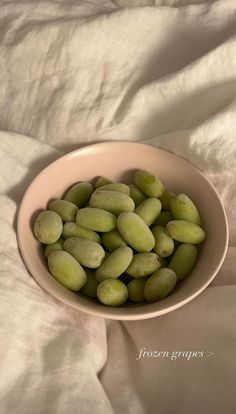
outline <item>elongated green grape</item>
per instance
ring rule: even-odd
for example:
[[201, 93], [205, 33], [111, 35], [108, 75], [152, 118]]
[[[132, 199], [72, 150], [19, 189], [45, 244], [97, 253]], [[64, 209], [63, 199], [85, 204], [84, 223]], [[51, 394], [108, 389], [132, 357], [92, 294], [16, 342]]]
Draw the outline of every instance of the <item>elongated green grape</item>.
[[161, 211], [157, 218], [153, 224], [153, 226], [161, 226], [165, 227], [166, 225], [169, 221], [173, 220], [173, 217], [170, 211]]
[[60, 238], [59, 240], [54, 243], [50, 245], [46, 245], [44, 250], [44, 254], [47, 259], [49, 255], [54, 251], [59, 250], [63, 250], [63, 246], [64, 242], [63, 239]]
[[129, 186], [123, 183], [110, 183], [112, 184], [107, 184], [100, 187], [96, 189], [96, 192], [107, 190], [105, 191], [115, 191], [124, 193], [128, 195], [130, 195], [130, 191]]
[[81, 292], [85, 295], [91, 298], [96, 298], [97, 296], [97, 290], [99, 283], [95, 277], [94, 271], [88, 268], [86, 268], [84, 269], [87, 276], [87, 281], [83, 287], [81, 288]]
[[159, 198], [160, 201], [162, 205], [162, 209], [167, 211], [171, 209], [171, 200], [175, 198], [176, 197], [175, 194], [169, 191], [164, 191], [162, 195]]
[[107, 257], [101, 265], [96, 271], [95, 276], [98, 281], [101, 282], [106, 279], [116, 278], [120, 276], [127, 268], [131, 262], [133, 257], [133, 254], [132, 249], [126, 246], [127, 247], [121, 247], [116, 250]]
[[95, 187], [94, 185], [95, 189], [96, 189], [103, 186], [107, 184], [111, 184], [112, 182], [111, 180], [103, 176], [99, 176], [101, 177], [98, 177], [95, 183]]
[[104, 246], [108, 251], [112, 252], [119, 248], [119, 247], [123, 247], [127, 246], [127, 244], [121, 236], [118, 230], [116, 229], [109, 232], [103, 233], [102, 234], [102, 242]]
[[133, 200], [135, 204], [135, 207], [139, 206], [143, 201], [145, 201], [146, 198], [145, 195], [133, 184], [128, 185], [128, 186], [130, 190], [130, 196]]
[[198, 211], [195, 205], [192, 201], [187, 195], [183, 194], [179, 194], [179, 195], [172, 199], [171, 202], [171, 211], [172, 215], [175, 220], [182, 220], [196, 224], [200, 226], [201, 224], [201, 219]]
[[181, 244], [177, 249], [174, 254], [169, 264], [169, 268], [171, 269], [176, 273], [178, 281], [182, 280], [188, 276], [191, 272], [195, 264], [197, 257], [197, 249], [195, 245], [187, 244]]
[[127, 300], [128, 296], [128, 291], [126, 285], [123, 283], [118, 279], [107, 279], [100, 283], [97, 289], [97, 296], [100, 302], [108, 306], [119, 306], [121, 305]]
[[151, 229], [154, 236], [155, 240], [154, 252], [158, 254], [161, 257], [165, 257], [169, 256], [173, 253], [174, 247], [174, 242], [171, 237], [167, 234], [165, 228], [161, 226], [157, 226]]
[[162, 183], [158, 177], [152, 173], [148, 171], [144, 170], [139, 170], [135, 172], [134, 178], [134, 182], [135, 184], [144, 194], [145, 195], [149, 197], [159, 197], [163, 194], [164, 190], [164, 187]]
[[85, 272], [81, 265], [76, 261], [74, 257], [65, 251], [60, 251], [58, 250], [51, 253], [48, 258], [48, 264], [50, 272], [60, 283], [71, 290], [76, 291], [80, 290], [87, 280], [87, 277]]
[[71, 187], [67, 192], [64, 197], [64, 199], [73, 203], [79, 207], [82, 207], [89, 199], [93, 191], [93, 187], [91, 183], [87, 182], [79, 182]]
[[49, 210], [53, 211], [60, 215], [61, 219], [65, 222], [70, 221], [74, 221], [78, 210], [78, 208], [75, 204], [70, 202], [66, 200], [61, 200], [57, 199], [59, 200], [54, 200], [49, 203]]
[[135, 254], [133, 257], [132, 261], [129, 266], [126, 270], [126, 273], [130, 275], [135, 278], [139, 278], [141, 277], [148, 276], [158, 269], [161, 265], [159, 257], [155, 254], [155, 253], [152, 252], [148, 253], [143, 253]]
[[144, 297], [147, 301], [152, 302], [154, 302], [162, 299], [168, 295], [174, 288], [176, 284], [177, 280], [177, 277], [175, 273], [172, 269], [164, 268], [160, 268], [162, 269], [159, 269], [150, 276], [147, 281], [145, 285], [144, 292]]
[[199, 226], [193, 223], [188, 222], [181, 220], [175, 220], [168, 222], [166, 228], [167, 233], [173, 239], [183, 243], [195, 244], [199, 244], [200, 243], [204, 240], [206, 236], [204, 230]]
[[45, 210], [38, 215], [34, 223], [34, 234], [38, 241], [45, 244], [51, 244], [56, 242], [60, 237], [62, 232], [63, 224], [61, 218], [57, 213], [53, 211]]
[[101, 237], [97, 233], [93, 231], [82, 227], [73, 222], [66, 222], [63, 227], [62, 235], [64, 239], [66, 239], [72, 237], [81, 237], [87, 239], [92, 240], [100, 244], [101, 244]]
[[105, 256], [105, 252], [102, 246], [95, 242], [84, 238], [72, 237], [65, 240], [64, 245], [64, 250], [68, 251], [81, 265], [90, 268], [96, 268], [100, 266]]
[[102, 209], [110, 212], [118, 216], [121, 212], [126, 211], [134, 211], [135, 207], [135, 205], [132, 199], [126, 194], [121, 192], [115, 191], [109, 191], [103, 190], [105, 191], [97, 191], [93, 193], [90, 199], [90, 206], [93, 207]]
[[128, 298], [133, 302], [142, 302], [145, 300], [144, 297], [144, 290], [146, 283], [147, 279], [146, 277], [144, 278], [134, 279], [129, 282], [127, 286], [128, 292]]
[[82, 209], [78, 210], [76, 218], [76, 223], [82, 227], [86, 228], [90, 230], [101, 232], [107, 232], [112, 230], [116, 228], [117, 221], [117, 217], [111, 213], [107, 211], [101, 209], [89, 207], [87, 207]]
[[151, 231], [143, 220], [136, 214], [132, 212], [123, 212], [118, 216], [117, 225], [119, 231], [121, 235], [128, 245], [130, 246], [138, 252], [142, 253], [151, 251], [155, 244], [155, 240], [153, 235]]
[[143, 219], [143, 221], [148, 225], [146, 226], [151, 226], [157, 218], [161, 211], [161, 202], [156, 198], [148, 198], [135, 209], [135, 213]]

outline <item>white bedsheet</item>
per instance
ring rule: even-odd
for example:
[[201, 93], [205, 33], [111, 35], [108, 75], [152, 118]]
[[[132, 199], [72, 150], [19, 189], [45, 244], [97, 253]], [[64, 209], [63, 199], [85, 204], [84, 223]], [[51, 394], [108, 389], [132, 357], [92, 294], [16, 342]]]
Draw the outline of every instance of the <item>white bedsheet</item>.
[[[189, 414], [236, 414], [236, 395], [235, 391], [236, 369], [235, 347], [236, 341], [236, 280], [235, 269], [236, 247], [236, 0], [207, 1], [187, 0], [153, 1], [149, 0], [19, 1], [0, 1], [0, 142], [0, 363], [0, 414], [113, 414]], [[225, 205], [230, 228], [230, 244], [224, 265], [214, 281], [200, 296], [179, 310], [158, 318], [139, 322], [106, 321], [73, 310], [46, 294], [29, 275], [18, 252], [15, 229], [17, 208], [29, 183], [40, 170], [62, 154], [85, 144], [102, 140], [137, 140], [164, 148], [184, 157], [199, 167], [214, 183]], [[149, 357], [136, 359], [142, 347], [150, 351], [200, 351], [204, 357], [155, 358]]]

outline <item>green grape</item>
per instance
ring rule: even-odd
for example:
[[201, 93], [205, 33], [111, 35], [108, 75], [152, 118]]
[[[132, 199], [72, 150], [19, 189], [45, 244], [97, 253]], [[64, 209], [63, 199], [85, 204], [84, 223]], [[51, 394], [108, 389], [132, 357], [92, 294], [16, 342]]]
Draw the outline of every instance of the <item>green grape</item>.
[[106, 279], [116, 278], [118, 277], [123, 273], [124, 273], [127, 268], [131, 262], [133, 257], [133, 254], [132, 249], [126, 246], [127, 247], [121, 247], [116, 250], [107, 257], [101, 265], [96, 271], [95, 275], [96, 279], [100, 282]]
[[152, 302], [154, 302], [162, 299], [168, 295], [174, 288], [176, 284], [177, 280], [176, 274], [173, 270], [166, 268], [160, 268], [149, 277], [146, 283], [144, 290], [144, 297], [147, 301]]
[[100, 266], [105, 256], [105, 252], [102, 246], [95, 242], [84, 238], [72, 237], [65, 240], [64, 245], [64, 249], [68, 252], [83, 266], [90, 268], [96, 268]]
[[100, 302], [105, 305], [110, 306], [119, 306], [121, 305], [127, 300], [128, 296], [128, 291], [126, 285], [123, 283], [118, 279], [107, 279], [102, 282], [99, 285], [97, 289], [97, 296]]
[[38, 241], [45, 244], [52, 244], [56, 242], [60, 237], [62, 232], [63, 224], [60, 216], [55, 212], [47, 210], [45, 210], [38, 215], [34, 223], [34, 234]]
[[55, 278], [59, 282], [66, 287], [74, 291], [80, 290], [85, 284], [87, 280], [87, 277], [85, 272], [81, 265], [74, 259], [74, 257], [67, 252], [62, 250], [58, 250], [51, 253], [48, 258], [48, 264], [50, 272]]

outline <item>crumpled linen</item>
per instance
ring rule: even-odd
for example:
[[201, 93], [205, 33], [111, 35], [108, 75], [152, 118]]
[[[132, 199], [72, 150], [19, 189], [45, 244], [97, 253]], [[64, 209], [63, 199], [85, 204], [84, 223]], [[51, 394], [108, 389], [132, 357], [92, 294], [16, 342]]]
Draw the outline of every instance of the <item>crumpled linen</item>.
[[[117, 414], [125, 412], [129, 414], [214, 413], [234, 414], [236, 403], [235, 389], [236, 367], [235, 352], [236, 330], [235, 320], [236, 302], [235, 271], [236, 237], [236, 3], [232, 0], [206, 1], [186, 0], [152, 1], [148, 0], [90, 1], [9, 1], [0, 1], [0, 213], [1, 222], [0, 243], [0, 365], [1, 369], [0, 386], [1, 413], [38, 414], [90, 413]], [[26, 188], [39, 171], [66, 152], [87, 144], [105, 140], [121, 140], [140, 141], [169, 150], [187, 159], [201, 169], [212, 181], [224, 202], [230, 229], [229, 247], [223, 266], [210, 286], [198, 297], [180, 309], [158, 318], [137, 322], [107, 321], [74, 310], [54, 299], [41, 289], [27, 271], [18, 250], [16, 236], [17, 209]], [[193, 351], [203, 353], [203, 357], [156, 358], [148, 357], [137, 359], [142, 348], [148, 351]]]

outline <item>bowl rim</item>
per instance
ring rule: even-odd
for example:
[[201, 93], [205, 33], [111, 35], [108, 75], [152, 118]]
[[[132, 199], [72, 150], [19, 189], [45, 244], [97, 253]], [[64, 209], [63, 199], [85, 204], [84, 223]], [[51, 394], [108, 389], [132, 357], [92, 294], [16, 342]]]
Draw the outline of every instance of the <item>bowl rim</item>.
[[[19, 249], [22, 259], [28, 271], [40, 287], [49, 294], [61, 302], [75, 309], [97, 317], [101, 317], [105, 319], [114, 320], [124, 320], [130, 321], [150, 319], [156, 317], [166, 314], [179, 308], [196, 298], [199, 294], [205, 290], [215, 277], [220, 269], [224, 261], [227, 252], [229, 240], [229, 231], [226, 213], [223, 203], [216, 189], [207, 176], [196, 166], [181, 156], [154, 145], [141, 142], [116, 140], [117, 141], [105, 141], [86, 145], [76, 149], [61, 156], [41, 170], [33, 179], [25, 191], [18, 208], [17, 219], [16, 232]], [[220, 259], [210, 278], [199, 288], [186, 298], [172, 305], [169, 305], [164, 309], [146, 311], [136, 315], [127, 313], [126, 315], [119, 313], [119, 309], [125, 309], [121, 307], [111, 308], [101, 304], [101, 309], [92, 310], [90, 306], [79, 302], [76, 304], [68, 298], [64, 298], [64, 296], [58, 292], [48, 287], [46, 283], [39, 282], [31, 267], [25, 254], [21, 239], [21, 218], [24, 213], [24, 204], [29, 192], [41, 175], [46, 174], [49, 169], [56, 164], [63, 162], [63, 159], [75, 156], [80, 153], [95, 149], [99, 147], [106, 149], [106, 146], [120, 146], [121, 144], [125, 146], [137, 146], [145, 148], [147, 147], [151, 147], [160, 152], [168, 153], [168, 156], [181, 159], [183, 163], [190, 165], [192, 169], [206, 181], [217, 198], [221, 208], [225, 229], [225, 245]], [[116, 313], [107, 315], [111, 309], [116, 309]], [[140, 304], [140, 310], [142, 307]]]

